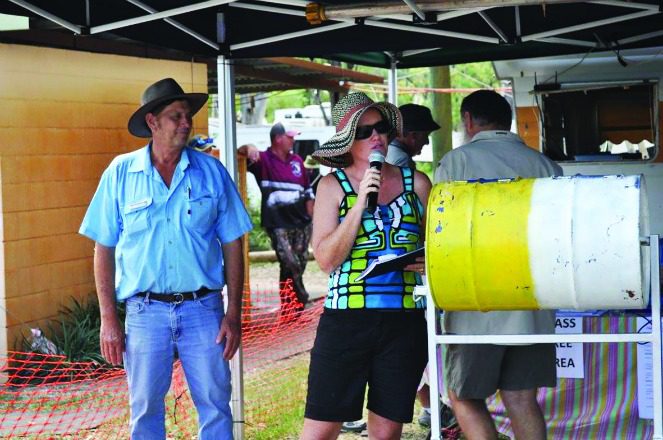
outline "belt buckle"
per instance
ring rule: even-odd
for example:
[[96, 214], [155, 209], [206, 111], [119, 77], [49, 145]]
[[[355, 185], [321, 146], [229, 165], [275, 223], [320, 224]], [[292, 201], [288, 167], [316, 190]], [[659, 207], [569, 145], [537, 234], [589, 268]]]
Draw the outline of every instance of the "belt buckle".
[[184, 302], [184, 297], [182, 293], [174, 293], [173, 295], [175, 299], [174, 299], [173, 303], [176, 305], [178, 305]]

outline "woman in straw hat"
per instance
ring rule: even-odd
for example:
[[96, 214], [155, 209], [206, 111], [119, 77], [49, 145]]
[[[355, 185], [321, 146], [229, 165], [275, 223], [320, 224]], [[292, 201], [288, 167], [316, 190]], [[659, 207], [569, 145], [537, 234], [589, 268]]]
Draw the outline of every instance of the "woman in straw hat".
[[[426, 334], [423, 305], [413, 300], [412, 293], [415, 285], [420, 283], [423, 270], [423, 257], [414, 264], [380, 275], [357, 279], [364, 269], [381, 255], [402, 254], [420, 247], [423, 241], [425, 207], [431, 184], [426, 176], [416, 171], [384, 164], [380, 170], [369, 165], [386, 154], [388, 143], [401, 131], [401, 117], [397, 107], [387, 103], [376, 103], [363, 93], [353, 93], [342, 98], [331, 112], [337, 133], [312, 154], [320, 163], [338, 169], [320, 180], [314, 214], [312, 244], [316, 259], [322, 269], [330, 274], [328, 294], [311, 355], [305, 421], [301, 439], [333, 439], [338, 436], [342, 421], [361, 419], [366, 385], [368, 385], [368, 432], [370, 438], [399, 439], [403, 423], [412, 421], [414, 399], [421, 376], [427, 361]], [[377, 209], [367, 209], [369, 196], [377, 192]]]

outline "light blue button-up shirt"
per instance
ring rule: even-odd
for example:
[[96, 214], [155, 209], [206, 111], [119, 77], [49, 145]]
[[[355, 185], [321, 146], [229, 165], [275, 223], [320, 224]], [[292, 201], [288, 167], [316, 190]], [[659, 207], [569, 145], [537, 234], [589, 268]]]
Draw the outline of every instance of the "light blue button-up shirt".
[[200, 288], [221, 289], [224, 285], [222, 244], [236, 240], [253, 227], [233, 182], [222, 164], [212, 156], [185, 148], [177, 165], [169, 189], [152, 164], [149, 145], [142, 149], [116, 157], [105, 171], [78, 232], [107, 247], [115, 247], [116, 278], [115, 280], [117, 301], [122, 301], [139, 292], [148, 291], [162, 293], [194, 291]]

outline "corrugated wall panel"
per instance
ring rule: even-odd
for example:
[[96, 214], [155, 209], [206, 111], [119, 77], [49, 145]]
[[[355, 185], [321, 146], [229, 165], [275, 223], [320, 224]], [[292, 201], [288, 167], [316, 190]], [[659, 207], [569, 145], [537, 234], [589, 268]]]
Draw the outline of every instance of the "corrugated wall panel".
[[[132, 137], [126, 129], [128, 117], [137, 109], [141, 94], [148, 85], [164, 77], [173, 77], [188, 91], [205, 92], [207, 85], [207, 69], [205, 65], [15, 45], [0, 44], [0, 139], [0, 174], [2, 243], [0, 259], [0, 299], [9, 312], [0, 314], [0, 335], [0, 353], [12, 347], [29, 326], [43, 325], [45, 320], [54, 317], [71, 296], [79, 298], [95, 294], [92, 267], [93, 242], [76, 234], [83, 215], [103, 171], [114, 156], [142, 147], [147, 140]], [[194, 119], [194, 133], [207, 133], [207, 112], [205, 108]]]

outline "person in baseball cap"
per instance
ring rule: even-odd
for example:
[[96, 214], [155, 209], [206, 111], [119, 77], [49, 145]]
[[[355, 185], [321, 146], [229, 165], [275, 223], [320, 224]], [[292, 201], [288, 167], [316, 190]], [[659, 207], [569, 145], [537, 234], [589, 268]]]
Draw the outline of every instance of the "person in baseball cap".
[[210, 153], [212, 149], [215, 149], [216, 147], [214, 144], [214, 139], [202, 134], [197, 134], [190, 140], [187, 146], [201, 152]]
[[273, 145], [275, 139], [279, 136], [285, 136], [293, 139], [297, 136], [301, 134], [301, 132], [294, 130], [290, 129], [286, 129], [282, 123], [278, 122], [271, 127], [270, 132], [270, 139]]
[[402, 116], [403, 126], [402, 134], [393, 139], [389, 146], [386, 158], [386, 162], [398, 166], [408, 166], [414, 169], [414, 162], [411, 158], [420, 154], [422, 149], [429, 141], [429, 137], [432, 132], [441, 128], [433, 119], [430, 111], [427, 107], [415, 104], [406, 104], [399, 107]]
[[301, 157], [293, 152], [294, 137], [301, 133], [296, 130], [286, 128], [282, 123], [276, 122], [270, 129], [271, 146], [265, 151], [260, 151], [256, 146], [249, 144], [240, 146], [237, 151], [248, 158], [248, 171], [253, 174], [260, 188], [262, 196], [261, 207], [261, 225], [269, 236], [280, 265], [279, 279], [282, 317], [293, 315], [302, 310], [309, 299], [309, 295], [304, 285], [303, 276], [308, 260], [308, 248], [312, 228], [311, 224], [314, 200], [314, 195], [307, 170]]

